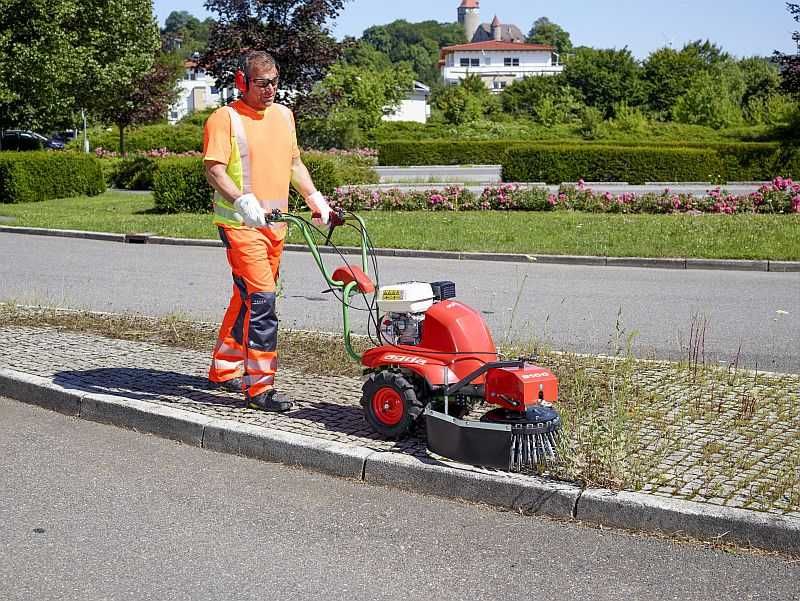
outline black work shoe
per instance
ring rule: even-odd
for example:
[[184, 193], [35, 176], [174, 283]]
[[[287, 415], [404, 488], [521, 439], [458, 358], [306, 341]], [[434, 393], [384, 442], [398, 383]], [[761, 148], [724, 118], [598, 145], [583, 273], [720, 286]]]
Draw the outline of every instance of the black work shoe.
[[221, 382], [210, 382], [210, 386], [215, 389], [223, 390], [228, 392], [241, 393], [243, 389], [243, 380], [237, 377]]
[[264, 411], [277, 412], [284, 412], [290, 410], [293, 405], [292, 401], [284, 394], [277, 392], [274, 388], [264, 393], [251, 397], [247, 397], [247, 406], [252, 409], [259, 409]]

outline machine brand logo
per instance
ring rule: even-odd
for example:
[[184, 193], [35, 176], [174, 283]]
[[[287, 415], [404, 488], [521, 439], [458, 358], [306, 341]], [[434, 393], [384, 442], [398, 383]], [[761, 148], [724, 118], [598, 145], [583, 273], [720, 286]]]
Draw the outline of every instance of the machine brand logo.
[[424, 365], [428, 362], [426, 360], [419, 357], [390, 354], [384, 356], [384, 360], [391, 362], [404, 363], [410, 363], [420, 365]]
[[537, 373], [523, 374], [522, 373], [521, 378], [524, 380], [543, 378], [549, 377], [551, 375], [547, 372], [535, 372]]

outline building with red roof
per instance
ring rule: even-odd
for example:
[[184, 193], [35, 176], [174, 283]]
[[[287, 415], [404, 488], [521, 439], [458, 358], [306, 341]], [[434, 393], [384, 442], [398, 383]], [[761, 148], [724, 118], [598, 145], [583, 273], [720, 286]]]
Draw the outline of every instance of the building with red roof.
[[516, 25], [503, 24], [496, 15], [491, 23], [480, 23], [480, 0], [462, 0], [458, 10], [458, 22], [464, 27], [467, 43], [445, 47], [440, 50], [440, 68], [444, 82], [454, 86], [469, 75], [478, 75], [492, 92], [498, 93], [514, 81], [532, 76], [553, 75], [563, 71], [559, 56], [552, 46], [525, 43], [523, 34]]

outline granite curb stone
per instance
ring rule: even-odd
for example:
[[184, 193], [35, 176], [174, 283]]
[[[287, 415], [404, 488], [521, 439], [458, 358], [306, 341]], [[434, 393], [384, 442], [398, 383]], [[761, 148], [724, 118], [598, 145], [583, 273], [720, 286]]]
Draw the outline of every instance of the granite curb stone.
[[[650, 268], [730, 270], [776, 272], [800, 272], [800, 261], [742, 260], [682, 258], [653, 258], [523, 254], [513, 253], [493, 253], [400, 249], [375, 249], [376, 256], [390, 256], [414, 258], [432, 258], [456, 260], [476, 260], [530, 263]], [[149, 234], [118, 234], [73, 230], [62, 230], [0, 225], [0, 232], [77, 238], [121, 242], [183, 246], [222, 247], [221, 241], [208, 239], [187, 239], [157, 236]], [[361, 255], [361, 249], [354, 247], [320, 247], [319, 251], [324, 254]], [[302, 244], [285, 244], [285, 251], [308, 252], [307, 246]]]
[[126, 235], [114, 233], [73, 230], [66, 230], [17, 226], [6, 226], [0, 225], [0, 232], [11, 233], [60, 237], [75, 238], [119, 242], [125, 242]]
[[364, 477], [365, 482], [386, 485], [447, 498], [457, 498], [525, 512], [563, 518], [572, 518], [581, 490], [578, 486], [547, 481], [539, 478], [520, 480], [509, 474], [461, 469], [433, 461], [391, 452], [381, 452], [367, 459]]
[[627, 491], [616, 492], [600, 489], [588, 489], [583, 492], [577, 506], [576, 519], [590, 522], [636, 530], [657, 531], [673, 534], [683, 534], [708, 540], [729, 541], [766, 549], [800, 552], [800, 520], [792, 518], [764, 514], [738, 508], [723, 507]]
[[82, 397], [80, 417], [92, 421], [118, 426], [200, 447], [202, 445], [204, 429], [213, 418], [177, 408], [163, 406], [139, 400], [112, 395], [90, 393]]
[[765, 260], [736, 260], [714, 259], [700, 259], [690, 258], [686, 260], [686, 269], [704, 269], [727, 270], [752, 271], [768, 271], [769, 262]]
[[202, 443], [203, 448], [220, 452], [291, 465], [295, 465], [332, 475], [362, 480], [366, 459], [375, 452], [361, 447], [352, 447], [341, 443], [228, 420], [215, 419], [206, 425]]
[[349, 446], [338, 442], [200, 415], [193, 412], [114, 395], [89, 393], [56, 385], [46, 378], [0, 367], [0, 395], [77, 417], [128, 428], [212, 450], [308, 468], [326, 473], [448, 498], [454, 498], [506, 508], [526, 513], [578, 520], [629, 529], [684, 534], [707, 540], [733, 541], [762, 548], [800, 553], [800, 520], [736, 509], [625, 491], [617, 492], [601, 489], [582, 489], [574, 485], [465, 466], [461, 468], [432, 459]]
[[0, 396], [4, 396], [35, 405], [70, 416], [80, 417], [82, 394], [62, 387], [53, 383], [50, 379], [0, 367]]

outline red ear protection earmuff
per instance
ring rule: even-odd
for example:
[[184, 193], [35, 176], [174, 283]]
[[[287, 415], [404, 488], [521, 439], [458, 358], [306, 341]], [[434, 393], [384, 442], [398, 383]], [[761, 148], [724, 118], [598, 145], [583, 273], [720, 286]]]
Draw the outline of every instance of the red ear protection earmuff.
[[249, 87], [249, 78], [246, 74], [246, 62], [244, 58], [241, 58], [235, 75], [235, 86], [242, 94], [246, 93]]

